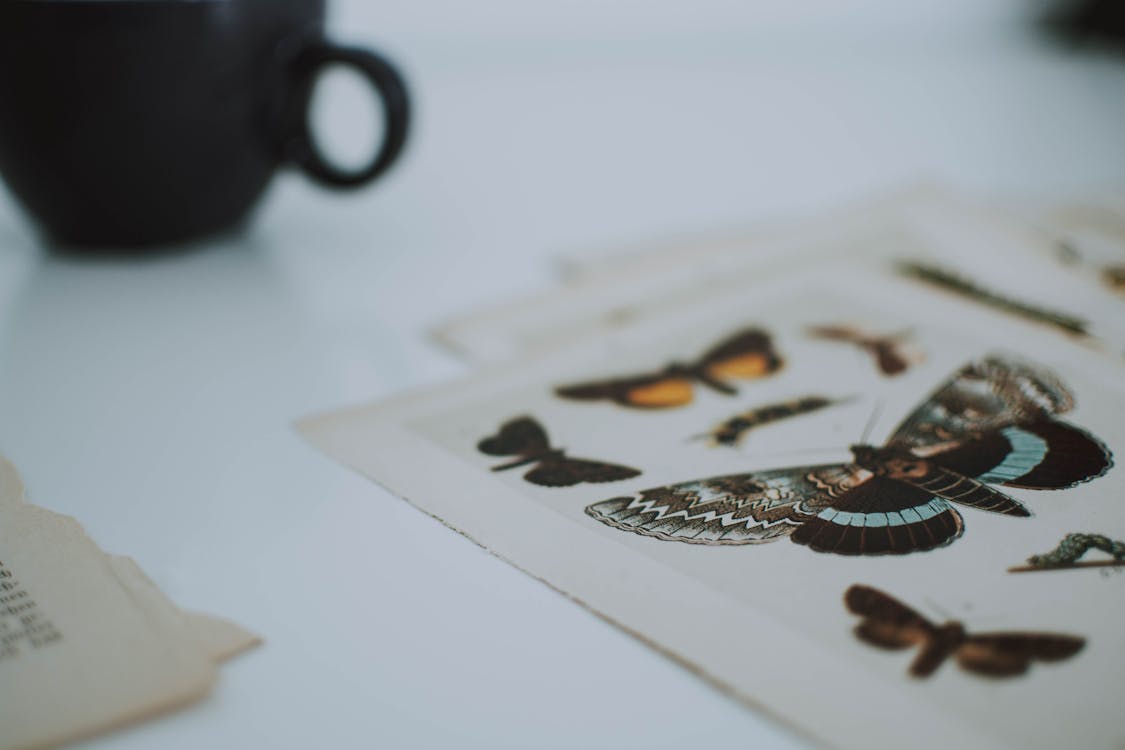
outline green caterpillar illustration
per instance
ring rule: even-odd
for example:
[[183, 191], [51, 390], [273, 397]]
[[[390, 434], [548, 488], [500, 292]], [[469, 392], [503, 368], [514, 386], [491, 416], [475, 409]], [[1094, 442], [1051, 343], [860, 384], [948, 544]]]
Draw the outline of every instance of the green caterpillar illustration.
[[1125, 561], [1125, 543], [1121, 542], [1099, 534], [1077, 533], [1069, 533], [1054, 550], [1045, 554], [1030, 556], [1027, 561], [1029, 565], [1035, 568], [1054, 568], [1074, 565], [1089, 549], [1097, 549], [1108, 553], [1117, 561]]

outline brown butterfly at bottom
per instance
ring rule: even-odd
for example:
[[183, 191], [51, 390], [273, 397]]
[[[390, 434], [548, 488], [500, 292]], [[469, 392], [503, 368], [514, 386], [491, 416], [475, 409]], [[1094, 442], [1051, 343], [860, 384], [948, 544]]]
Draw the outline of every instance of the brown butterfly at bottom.
[[1073, 635], [1027, 632], [997, 632], [970, 634], [960, 621], [950, 621], [938, 626], [890, 595], [868, 586], [857, 584], [849, 587], [844, 595], [845, 606], [853, 613], [864, 618], [853, 630], [858, 638], [871, 645], [887, 649], [898, 650], [916, 646], [921, 648], [908, 670], [911, 675], [918, 678], [930, 677], [949, 656], [954, 656], [962, 668], [976, 675], [995, 678], [1011, 677], [1027, 673], [1032, 661], [1048, 662], [1065, 660], [1077, 654], [1085, 645], [1085, 638]]

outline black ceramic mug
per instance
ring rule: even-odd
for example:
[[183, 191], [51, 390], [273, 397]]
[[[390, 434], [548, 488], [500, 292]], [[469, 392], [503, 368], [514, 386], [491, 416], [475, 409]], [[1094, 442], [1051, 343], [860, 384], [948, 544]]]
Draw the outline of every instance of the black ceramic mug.
[[[378, 55], [365, 50], [335, 46], [324, 39], [325, 0], [0, 0], [0, 175], [55, 242], [69, 245], [140, 246], [188, 240], [236, 226], [248, 213], [279, 165], [296, 164], [320, 184], [351, 188], [377, 178], [397, 159], [406, 135], [410, 112], [405, 85], [395, 69]], [[351, 67], [367, 78], [382, 97], [385, 115], [384, 139], [378, 152], [365, 167], [351, 171], [336, 167], [319, 154], [309, 127], [308, 108], [317, 75], [331, 64]]]

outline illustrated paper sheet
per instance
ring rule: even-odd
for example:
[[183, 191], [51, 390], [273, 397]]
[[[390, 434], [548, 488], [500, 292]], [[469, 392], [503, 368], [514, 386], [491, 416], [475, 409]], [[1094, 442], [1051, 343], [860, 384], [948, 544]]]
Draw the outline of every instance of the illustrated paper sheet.
[[1125, 716], [1119, 708], [1125, 639], [1125, 570], [1116, 564], [1125, 554], [1125, 480], [1112, 459], [1125, 443], [1121, 370], [1100, 355], [1014, 318], [992, 314], [899, 280], [828, 267], [743, 294], [706, 295], [522, 363], [505, 364], [460, 383], [385, 403], [305, 420], [299, 428], [310, 441], [508, 561], [697, 670], [708, 679], [835, 747], [1120, 747], [1125, 740]]
[[436, 331], [436, 338], [473, 361], [486, 362], [548, 350], [609, 326], [626, 325], [663, 308], [690, 301], [703, 290], [718, 294], [738, 290], [751, 295], [783, 273], [836, 263], [891, 270], [918, 283], [960, 296], [964, 301], [1037, 322], [1061, 335], [1076, 336], [1120, 359], [1125, 350], [1125, 299], [1104, 284], [1092, 284], [1081, 274], [1061, 273], [1053, 238], [975, 208], [936, 188], [908, 190], [832, 217], [795, 226], [626, 255], [592, 275], [544, 295], [502, 305], [456, 320]]

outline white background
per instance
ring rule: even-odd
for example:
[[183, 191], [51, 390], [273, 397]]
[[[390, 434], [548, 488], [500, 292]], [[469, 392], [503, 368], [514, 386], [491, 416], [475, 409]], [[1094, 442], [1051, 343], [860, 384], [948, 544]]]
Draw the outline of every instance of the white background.
[[[370, 190], [344, 195], [319, 190], [292, 173], [277, 179], [248, 234], [152, 261], [83, 261], [49, 256], [11, 199], [0, 198], [0, 449], [22, 472], [32, 501], [77, 516], [105, 548], [132, 555], [179, 604], [230, 617], [264, 634], [267, 645], [226, 666], [214, 696], [185, 712], [92, 742], [103, 748], [521, 748], [796, 747], [797, 736], [724, 697], [687, 672], [302, 443], [290, 426], [295, 417], [444, 380], [466, 369], [424, 340], [427, 328], [473, 306], [546, 286], [559, 255], [813, 210], [926, 176], [984, 196], [1066, 196], [1125, 182], [1125, 67], [1115, 59], [1049, 46], [1025, 22], [1036, 4], [1017, 0], [750, 2], [445, 0], [392, 4], [336, 1], [331, 23], [336, 39], [376, 46], [399, 62], [411, 81], [418, 114], [408, 153], [393, 173]], [[334, 154], [363, 154], [373, 110], [358, 83], [330, 78], [318, 119]]]

